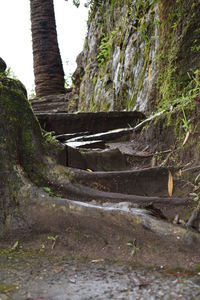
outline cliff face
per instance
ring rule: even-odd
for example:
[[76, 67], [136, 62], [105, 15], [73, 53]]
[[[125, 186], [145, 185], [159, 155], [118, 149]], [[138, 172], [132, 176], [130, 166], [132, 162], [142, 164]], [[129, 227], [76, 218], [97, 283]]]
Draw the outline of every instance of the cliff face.
[[78, 110], [88, 111], [129, 110], [138, 109], [145, 112], [151, 111], [158, 104], [167, 98], [178, 96], [188, 84], [192, 75], [200, 66], [200, 29], [199, 25], [200, 5], [199, 1], [193, 0], [186, 1], [158, 0], [94, 0], [90, 10], [88, 25], [88, 32], [83, 51], [79, 56], [77, 60], [78, 67], [73, 76], [79, 98]]

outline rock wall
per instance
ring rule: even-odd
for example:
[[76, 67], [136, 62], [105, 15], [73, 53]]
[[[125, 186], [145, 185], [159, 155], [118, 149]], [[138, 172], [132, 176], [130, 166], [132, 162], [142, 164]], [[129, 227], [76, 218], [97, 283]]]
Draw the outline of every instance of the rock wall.
[[[187, 72], [191, 72], [200, 67], [199, 53], [199, 24], [198, 17], [200, 10], [199, 1], [193, 0], [186, 1], [158, 0], [94, 0], [91, 5], [88, 22], [88, 32], [83, 50], [77, 59], [77, 69], [72, 77], [76, 88], [76, 92], [79, 96], [78, 110], [84, 111], [132, 110], [137, 109], [144, 112], [153, 110], [156, 102], [164, 97], [170, 97], [173, 83], [173, 91], [182, 90], [189, 80]], [[175, 75], [179, 83], [174, 84]]]
[[79, 100], [79, 110], [105, 111], [110, 110], [132, 110], [134, 107], [144, 112], [148, 107], [148, 102], [154, 95], [155, 80], [156, 76], [155, 59], [155, 54], [158, 47], [158, 5], [153, 1], [141, 1], [118, 0], [114, 1], [95, 1], [91, 10], [88, 23], [88, 31], [83, 52], [79, 56], [77, 61], [78, 67], [74, 75], [74, 81], [80, 83]]

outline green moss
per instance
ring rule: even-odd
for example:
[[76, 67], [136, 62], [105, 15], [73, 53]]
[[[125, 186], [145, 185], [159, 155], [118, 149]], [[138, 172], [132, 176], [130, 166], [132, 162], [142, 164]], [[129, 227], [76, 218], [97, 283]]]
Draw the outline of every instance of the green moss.
[[200, 263], [199, 263], [196, 268], [196, 272], [199, 273], [200, 273]]
[[16, 285], [12, 284], [8, 284], [0, 283], [0, 293], [6, 293], [6, 294], [8, 293], [12, 293], [17, 290], [18, 287]]
[[13, 80], [15, 79], [10, 78], [3, 74], [4, 75], [0, 77], [0, 83], [3, 84], [1, 85], [6, 87], [10, 90], [13, 90], [19, 94], [23, 94], [26, 98], [27, 97], [27, 93], [26, 89], [22, 83], [18, 80]]
[[[9, 167], [11, 173], [14, 165], [20, 165], [21, 167], [33, 181], [39, 183], [42, 179], [42, 173], [44, 167], [44, 163], [42, 158], [45, 151], [40, 126], [33, 113], [29, 103], [25, 97], [22, 89], [18, 91], [18, 83], [16, 84], [15, 80], [3, 80], [3, 85], [0, 89], [0, 109], [2, 113], [0, 122], [2, 131], [0, 136], [7, 136], [6, 142], [4, 146], [7, 151], [6, 156], [9, 156], [7, 163], [11, 166]], [[4, 157], [3, 152], [1, 156]]]

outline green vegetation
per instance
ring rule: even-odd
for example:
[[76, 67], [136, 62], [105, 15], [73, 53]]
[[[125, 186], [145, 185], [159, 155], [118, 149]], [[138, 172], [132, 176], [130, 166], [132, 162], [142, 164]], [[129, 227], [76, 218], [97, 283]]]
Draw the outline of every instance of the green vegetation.
[[177, 118], [177, 122], [181, 122], [182, 128], [183, 128], [185, 132], [191, 130], [191, 126], [190, 121], [186, 116], [186, 112], [190, 112], [194, 110], [196, 106], [200, 92], [200, 70], [196, 70], [193, 76], [187, 75], [189, 76], [190, 80], [189, 84], [185, 88], [180, 96], [176, 98], [164, 98], [160, 104], [159, 109], [160, 111], [165, 110], [165, 114], [167, 115], [168, 124], [172, 123], [171, 122], [171, 117], [175, 112], [178, 117], [180, 118]]
[[196, 268], [196, 272], [200, 274], [200, 263], [199, 263]]
[[157, 57], [158, 61], [159, 74], [157, 83], [158, 95], [158, 106], [178, 105], [176, 102], [181, 102], [183, 99], [183, 106], [186, 105], [191, 92], [193, 98], [194, 91], [195, 77], [197, 79], [200, 67], [200, 56], [193, 53], [194, 49], [198, 49], [200, 45], [199, 37], [199, 25], [198, 18], [200, 11], [200, 5], [194, 5], [192, 8], [189, 2], [175, 1], [171, 3], [165, 1], [160, 3], [160, 17], [161, 21], [160, 32], [160, 44]]
[[8, 294], [6, 293], [11, 293], [15, 291], [18, 287], [16, 285], [12, 284], [8, 284], [0, 283], [0, 293], [4, 293]]
[[159, 1], [160, 19], [159, 36], [160, 34], [159, 47], [157, 57], [157, 67], [159, 71], [157, 82], [157, 98], [156, 106], [159, 111], [165, 110], [165, 125], [170, 126], [174, 124], [177, 138], [180, 140], [183, 146], [186, 142], [190, 134], [195, 132], [196, 125], [193, 121], [193, 117], [197, 107], [200, 93], [200, 52], [198, 52], [200, 46], [199, 35], [199, 25], [198, 18], [200, 11], [200, 5], [193, 3], [192, 7], [190, 2], [175, 1], [173, 2], [162, 1], [164, 2]]
[[94, 17], [96, 11], [102, 3], [102, 0], [89, 0], [88, 3], [89, 7], [88, 20], [88, 28], [91, 22]]
[[[193, 129], [189, 113], [195, 109], [198, 92], [198, 84], [194, 81], [199, 79], [197, 74], [200, 69], [200, 45], [199, 38], [200, 30], [198, 18], [200, 11], [200, 5], [191, 1], [143, 0], [139, 0], [134, 3], [130, 0], [121, 1], [113, 0], [109, 2], [94, 0], [90, 2], [90, 11], [89, 24], [93, 23], [93, 30], [97, 33], [96, 40], [97, 51], [90, 54], [83, 78], [80, 99], [79, 109], [83, 110], [98, 111], [103, 108], [109, 109], [111, 101], [113, 109], [120, 110], [133, 110], [139, 94], [144, 90], [148, 89], [147, 84], [151, 87], [151, 79], [155, 80], [155, 69], [158, 69], [157, 88], [151, 101], [155, 111], [166, 109], [167, 118], [169, 125], [172, 113], [178, 113], [180, 120], [176, 127], [181, 127], [185, 134]], [[132, 64], [128, 61], [127, 56], [132, 56]], [[158, 44], [159, 46], [155, 58], [155, 50]], [[85, 47], [89, 50], [88, 39]], [[133, 70], [137, 65], [137, 73]], [[131, 41], [134, 35], [135, 40]]]
[[49, 237], [48, 235], [48, 241], [49, 239], [52, 243], [51, 248], [53, 250], [55, 246], [58, 236], [59, 235], [54, 236], [50, 235]]
[[99, 47], [99, 51], [97, 56], [97, 60], [99, 64], [99, 66], [103, 66], [105, 62], [106, 61], [108, 60], [110, 56], [110, 52], [112, 45], [112, 38], [113, 40], [112, 33], [110, 38], [109, 39], [108, 35], [104, 36], [101, 40], [100, 46]]
[[[39, 124], [32, 112], [31, 106], [26, 97], [26, 91], [20, 81], [14, 80], [7, 77], [0, 78], [0, 110], [4, 112], [0, 121], [1, 125], [0, 127], [2, 131], [1, 136], [4, 137], [6, 131], [9, 138], [3, 143], [6, 150], [13, 154], [10, 157], [9, 165], [6, 167], [9, 172], [11, 172], [12, 176], [8, 176], [7, 183], [10, 186], [9, 189], [12, 193], [12, 200], [16, 199], [20, 185], [20, 181], [18, 176], [15, 177], [16, 172], [12, 170], [13, 166], [11, 166], [16, 164], [24, 170], [36, 184], [40, 184], [43, 180], [41, 174], [45, 168], [43, 160], [41, 157], [41, 153], [45, 151]], [[2, 157], [7, 157], [7, 153], [4, 153], [4, 149], [1, 149], [1, 153]], [[39, 132], [36, 137], [35, 132]], [[6, 129], [4, 128], [6, 123]]]
[[55, 197], [56, 197], [55, 193], [52, 191], [50, 187], [43, 187], [44, 192], [48, 193], [50, 195], [48, 196]]
[[43, 136], [47, 143], [57, 143], [57, 141], [55, 136], [55, 132], [54, 131], [48, 132], [44, 130], [42, 130], [42, 132]]
[[16, 251], [19, 247], [19, 241], [18, 240], [11, 246], [10, 251], [11, 252]]

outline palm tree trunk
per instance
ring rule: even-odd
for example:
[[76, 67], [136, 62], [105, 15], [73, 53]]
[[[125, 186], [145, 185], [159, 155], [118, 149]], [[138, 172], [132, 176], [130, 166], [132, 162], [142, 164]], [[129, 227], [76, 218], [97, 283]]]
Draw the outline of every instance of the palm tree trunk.
[[54, 94], [65, 93], [64, 82], [64, 73], [59, 49], [58, 45], [56, 27], [53, 0], [30, 0], [31, 14], [32, 45], [33, 49], [34, 70], [36, 90], [36, 95], [39, 97]]

